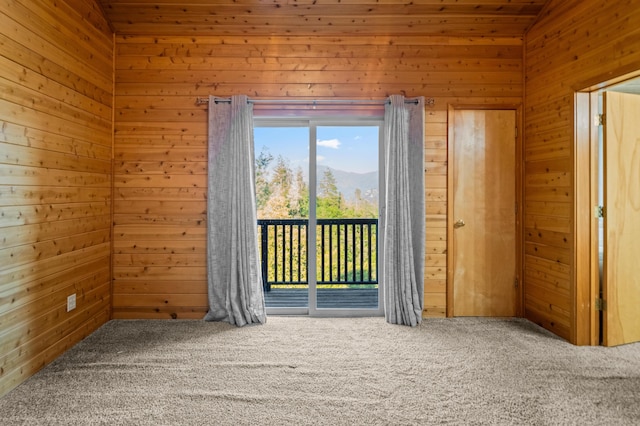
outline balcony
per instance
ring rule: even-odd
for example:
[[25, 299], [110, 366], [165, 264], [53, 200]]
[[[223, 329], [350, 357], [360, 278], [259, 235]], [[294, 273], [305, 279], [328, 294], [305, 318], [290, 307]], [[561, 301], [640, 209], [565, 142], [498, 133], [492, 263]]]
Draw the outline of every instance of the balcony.
[[[317, 308], [375, 309], [378, 305], [378, 219], [359, 219], [318, 219], [316, 229], [316, 257], [315, 261]], [[266, 306], [274, 308], [308, 307], [308, 278], [309, 270], [308, 259], [309, 253], [307, 240], [308, 230], [308, 219], [259, 219], [258, 224], [259, 245]]]

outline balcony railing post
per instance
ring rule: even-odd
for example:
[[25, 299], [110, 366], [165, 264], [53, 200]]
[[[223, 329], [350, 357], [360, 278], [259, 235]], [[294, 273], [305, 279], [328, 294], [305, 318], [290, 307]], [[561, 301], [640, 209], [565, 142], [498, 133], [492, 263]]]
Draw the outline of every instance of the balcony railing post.
[[259, 222], [261, 229], [261, 266], [263, 283], [263, 287], [265, 291], [271, 291], [271, 285], [269, 281], [268, 272], [268, 227], [267, 223], [261, 223]]

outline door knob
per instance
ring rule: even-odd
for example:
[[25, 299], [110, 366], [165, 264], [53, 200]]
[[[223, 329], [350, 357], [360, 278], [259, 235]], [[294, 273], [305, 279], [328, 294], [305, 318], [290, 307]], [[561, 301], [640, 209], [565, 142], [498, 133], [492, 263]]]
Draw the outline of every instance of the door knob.
[[459, 220], [455, 222], [453, 226], [457, 229], [458, 228], [465, 226], [465, 222], [463, 220]]

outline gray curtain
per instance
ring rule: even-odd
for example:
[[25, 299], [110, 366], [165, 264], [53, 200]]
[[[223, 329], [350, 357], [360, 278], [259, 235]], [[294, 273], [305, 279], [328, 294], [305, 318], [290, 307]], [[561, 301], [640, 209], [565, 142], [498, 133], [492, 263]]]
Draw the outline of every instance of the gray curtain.
[[207, 223], [208, 227], [207, 244], [207, 267], [209, 310], [204, 319], [208, 321], [223, 321], [240, 326], [248, 324], [267, 322], [257, 242], [257, 228], [254, 173], [253, 118], [252, 106], [245, 95], [231, 97], [231, 102], [217, 102], [215, 97], [209, 98], [208, 186]]
[[385, 107], [384, 130], [386, 198], [385, 204], [383, 276], [384, 280], [384, 305], [386, 321], [390, 323], [416, 326], [421, 322], [422, 316], [424, 291], [425, 215], [424, 192], [424, 97], [417, 98], [415, 103], [405, 103], [405, 97], [393, 94]]

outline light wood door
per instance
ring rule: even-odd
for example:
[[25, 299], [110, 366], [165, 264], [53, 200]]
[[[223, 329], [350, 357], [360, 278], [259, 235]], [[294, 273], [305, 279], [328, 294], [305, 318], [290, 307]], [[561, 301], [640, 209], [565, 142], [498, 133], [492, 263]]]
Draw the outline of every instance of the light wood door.
[[603, 345], [611, 346], [640, 341], [640, 264], [638, 260], [640, 253], [640, 119], [640, 95], [611, 92], [604, 92], [605, 126], [604, 133], [604, 198], [605, 208], [604, 231], [604, 264], [603, 297], [606, 303], [603, 319]]
[[454, 110], [452, 157], [453, 188], [452, 227], [451, 259], [454, 316], [514, 316], [516, 312], [516, 155], [515, 110]]

